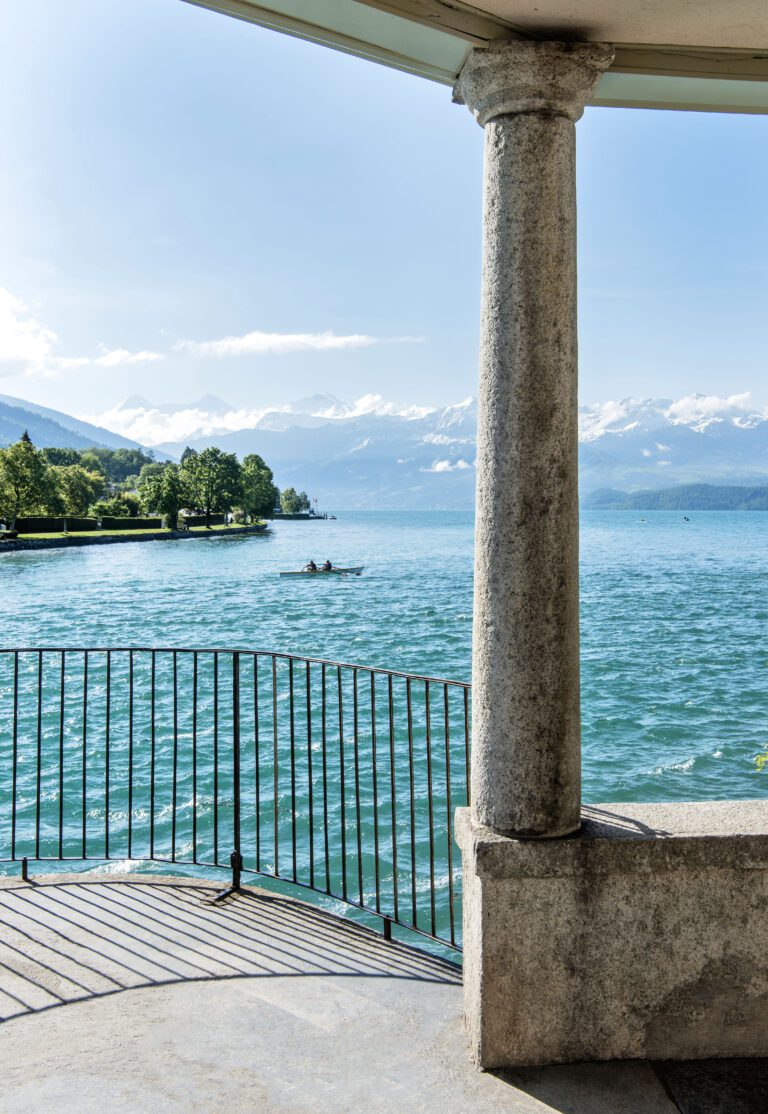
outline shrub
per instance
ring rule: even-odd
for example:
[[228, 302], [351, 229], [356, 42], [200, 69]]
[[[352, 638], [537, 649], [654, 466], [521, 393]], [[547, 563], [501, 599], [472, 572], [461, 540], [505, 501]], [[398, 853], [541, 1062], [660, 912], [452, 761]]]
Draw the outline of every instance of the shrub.
[[160, 530], [162, 527], [162, 518], [157, 518], [119, 517], [103, 516], [101, 520], [101, 528], [106, 531], [141, 530]]
[[63, 532], [65, 528], [65, 521], [63, 518], [43, 516], [33, 516], [31, 517], [19, 517], [16, 519], [15, 528], [21, 534], [52, 533]]
[[83, 518], [68, 516], [65, 519], [67, 531], [72, 532], [79, 532], [94, 531], [98, 529], [98, 520], [95, 518]]
[[[182, 518], [182, 523], [188, 527], [206, 526], [206, 515], [184, 515]], [[209, 520], [211, 526], [222, 525], [225, 523], [225, 514], [211, 514]]]

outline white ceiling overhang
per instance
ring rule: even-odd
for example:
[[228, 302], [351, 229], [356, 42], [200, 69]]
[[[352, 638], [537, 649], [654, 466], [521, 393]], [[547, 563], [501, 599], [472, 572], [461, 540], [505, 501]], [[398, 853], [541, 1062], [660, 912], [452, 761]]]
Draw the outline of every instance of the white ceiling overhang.
[[572, 39], [613, 42], [617, 47], [614, 65], [601, 77], [593, 103], [606, 106], [660, 108], [727, 112], [768, 113], [768, 0], [607, 0], [483, 0], [472, 5], [455, 0], [185, 0], [190, 3], [327, 46], [452, 86], [470, 50], [500, 38]]

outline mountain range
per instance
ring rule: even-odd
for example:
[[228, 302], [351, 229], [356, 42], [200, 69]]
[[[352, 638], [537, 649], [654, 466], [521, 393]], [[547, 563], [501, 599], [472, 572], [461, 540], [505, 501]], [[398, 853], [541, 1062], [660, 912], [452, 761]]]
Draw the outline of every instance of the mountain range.
[[18, 440], [26, 430], [37, 447], [63, 447], [81, 449], [97, 447], [114, 449], [139, 447], [138, 443], [120, 434], [52, 409], [13, 397], [0, 394], [0, 447]]
[[[285, 406], [259, 409], [237, 408], [210, 394], [192, 403], [157, 405], [135, 394], [105, 413], [82, 419], [0, 395], [0, 444], [17, 438], [25, 427], [38, 444], [153, 446], [158, 455], [179, 458], [187, 444], [198, 450], [212, 444], [240, 455], [257, 451], [269, 462], [281, 487], [292, 485], [306, 490], [324, 509], [471, 509], [474, 499], [477, 412], [474, 399], [443, 407], [399, 407], [371, 394], [349, 405], [330, 395], [318, 394]], [[657, 490], [679, 484], [711, 483], [752, 485], [768, 483], [768, 417], [745, 394], [726, 397], [692, 395], [677, 399], [628, 399], [580, 408], [580, 474], [582, 494], [587, 500], [599, 489]]]

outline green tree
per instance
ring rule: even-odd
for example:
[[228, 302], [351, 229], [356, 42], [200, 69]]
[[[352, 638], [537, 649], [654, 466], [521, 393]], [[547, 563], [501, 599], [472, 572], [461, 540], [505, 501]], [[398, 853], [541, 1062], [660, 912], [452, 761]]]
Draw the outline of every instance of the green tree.
[[63, 466], [81, 464], [81, 453], [76, 449], [71, 448], [49, 447], [44, 447], [41, 451], [48, 464], [52, 465]]
[[102, 496], [105, 486], [104, 476], [101, 472], [89, 471], [78, 464], [51, 467], [52, 478], [61, 504], [61, 513], [69, 515], [82, 516], [86, 515], [91, 504]]
[[206, 526], [210, 526], [210, 517], [213, 512], [227, 512], [241, 498], [241, 467], [234, 453], [226, 453], [215, 447], [209, 447], [198, 453], [193, 450], [185, 450], [180, 468], [181, 475], [195, 505], [206, 516]]
[[283, 490], [280, 496], [280, 501], [283, 512], [288, 514], [305, 513], [309, 511], [310, 507], [310, 502], [309, 498], [305, 492], [298, 493], [292, 486]]
[[41, 451], [36, 448], [25, 430], [21, 440], [4, 449], [0, 449], [0, 490], [4, 500], [3, 513], [7, 518], [9, 527], [13, 530], [17, 516], [46, 512], [48, 503], [53, 491], [50, 469]]
[[273, 481], [273, 473], [258, 454], [249, 454], [243, 458], [241, 466], [241, 479], [242, 487], [241, 506], [246, 515], [252, 518], [270, 517], [279, 498], [279, 491]]
[[111, 483], [116, 484], [123, 484], [132, 476], [137, 476], [145, 464], [150, 463], [155, 459], [153, 453], [139, 448], [126, 448], [112, 449], [96, 447], [86, 451], [90, 457], [94, 458]]
[[89, 449], [80, 453], [80, 464], [89, 471], [99, 472], [107, 479], [109, 478], [103, 464], [101, 459], [95, 450]]
[[138, 517], [141, 511], [141, 504], [138, 496], [131, 493], [121, 493], [110, 498], [97, 501], [90, 507], [90, 512], [97, 517], [107, 516], [114, 517]]
[[144, 465], [138, 480], [138, 494], [145, 512], [162, 514], [169, 528], [177, 529], [179, 511], [186, 505], [189, 499], [188, 489], [180, 468], [172, 463], [163, 464], [153, 463]]
[[4, 450], [0, 449], [0, 521], [4, 522], [6, 526], [11, 527], [11, 519], [10, 510], [12, 503], [12, 495], [2, 463], [2, 454]]

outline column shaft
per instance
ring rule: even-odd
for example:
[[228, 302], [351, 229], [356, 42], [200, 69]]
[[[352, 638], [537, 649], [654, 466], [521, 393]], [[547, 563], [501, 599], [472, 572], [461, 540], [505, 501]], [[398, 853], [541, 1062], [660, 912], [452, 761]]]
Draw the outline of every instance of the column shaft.
[[476, 822], [521, 835], [558, 835], [578, 828], [580, 808], [580, 724], [579, 701], [576, 274], [575, 127], [567, 117], [523, 114], [496, 118], [486, 125], [484, 253], [479, 402], [473, 678], [473, 799]]
[[600, 73], [610, 62], [611, 50], [599, 44], [499, 43], [487, 51], [475, 51], [462, 72], [456, 90], [485, 128], [484, 244], [478, 430], [474, 628], [473, 645], [473, 743], [472, 786], [474, 822], [519, 837], [558, 836], [577, 830], [580, 822], [580, 764], [577, 418], [575, 123]]

